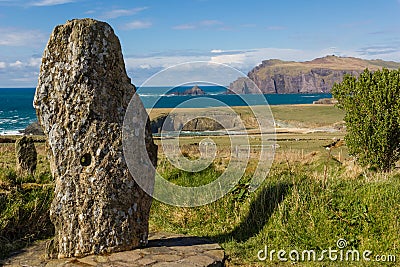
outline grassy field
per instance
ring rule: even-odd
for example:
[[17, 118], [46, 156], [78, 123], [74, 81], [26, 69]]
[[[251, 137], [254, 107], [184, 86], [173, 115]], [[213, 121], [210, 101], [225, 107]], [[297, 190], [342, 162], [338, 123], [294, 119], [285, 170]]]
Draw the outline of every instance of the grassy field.
[[[339, 123], [343, 120], [344, 115], [343, 111], [340, 110], [331, 105], [271, 105], [270, 108], [273, 116], [275, 120], [304, 126], [305, 127], [328, 126]], [[232, 107], [236, 114], [239, 114], [246, 124], [252, 117], [252, 110], [258, 111], [259, 110], [264, 110], [265, 108], [261, 106], [255, 106], [251, 107]], [[214, 110], [224, 110], [228, 109], [223, 107], [221, 108], [194, 108], [190, 109], [186, 108], [182, 109], [174, 109], [174, 113], [183, 113], [188, 114], [192, 113], [199, 114], [206, 114], [211, 112]], [[173, 110], [169, 108], [163, 108], [161, 109], [152, 109], [149, 115], [151, 119], [170, 113]]]
[[[301, 133], [285, 132], [277, 135], [278, 148], [270, 171], [263, 184], [254, 192], [249, 191], [249, 182], [257, 156], [251, 158], [244, 177], [229, 193], [214, 203], [194, 208], [178, 208], [154, 201], [151, 209], [150, 222], [150, 231], [162, 231], [204, 236], [216, 241], [225, 249], [227, 266], [293, 266], [293, 261], [281, 262], [274, 253], [272, 259], [259, 260], [257, 254], [267, 246], [268, 250], [284, 250], [288, 253], [292, 250], [315, 250], [319, 258], [323, 250], [335, 249], [337, 241], [342, 238], [348, 242], [344, 250], [371, 251], [371, 261], [378, 255], [387, 256], [385, 266], [398, 266], [389, 256], [394, 255], [400, 262], [400, 174], [398, 170], [384, 174], [371, 172], [358, 166], [348, 155], [345, 146], [332, 150], [330, 154], [323, 146], [331, 142], [333, 138], [343, 138], [345, 132], [330, 133], [323, 132]], [[18, 177], [13, 169], [15, 164], [13, 144], [0, 144], [0, 243], [0, 252], [4, 256], [8, 251], [22, 246], [35, 239], [50, 236], [52, 232], [47, 213], [53, 190], [43, 143], [38, 144], [40, 162], [37, 175], [29, 177]], [[275, 118], [289, 124], [310, 127], [330, 126], [342, 121], [343, 114], [331, 106], [271, 106]], [[206, 169], [198, 173], [189, 173], [174, 168], [160, 153], [158, 171], [164, 178], [183, 186], [191, 186], [204, 184], [219, 178], [230, 158], [221, 156]], [[300, 261], [295, 265], [304, 266], [379, 266], [376, 261], [365, 262], [361, 255], [360, 261], [330, 261], [326, 255], [323, 261]], [[198, 143], [205, 137], [181, 137], [180, 142], [182, 150], [190, 158], [196, 158]], [[229, 139], [225, 136], [211, 137], [223, 153], [229, 149]], [[250, 137], [252, 145], [258, 143], [258, 137], [256, 133]], [[246, 108], [238, 108], [243, 116], [247, 116]], [[156, 116], [167, 111], [158, 110]]]

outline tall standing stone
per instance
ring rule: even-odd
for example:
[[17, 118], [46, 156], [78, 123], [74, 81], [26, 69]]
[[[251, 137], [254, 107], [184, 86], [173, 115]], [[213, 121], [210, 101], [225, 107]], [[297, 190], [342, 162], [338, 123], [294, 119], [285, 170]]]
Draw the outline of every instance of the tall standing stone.
[[16, 156], [16, 167], [17, 171], [23, 174], [32, 174], [35, 172], [37, 164], [37, 152], [32, 138], [24, 136], [24, 137], [17, 139], [15, 144]]
[[[55, 193], [50, 212], [51, 219], [55, 226], [56, 233], [53, 245], [53, 252], [58, 258], [71, 257], [128, 250], [147, 243], [149, 210], [151, 205], [151, 198], [137, 184], [127, 168], [122, 146], [122, 131], [124, 115], [129, 102], [136, 90], [126, 73], [120, 43], [110, 26], [106, 23], [88, 19], [68, 21], [65, 25], [57, 26], [53, 31], [43, 55], [38, 84], [35, 95], [34, 104], [40, 122], [48, 139], [50, 150], [50, 166], [56, 181]], [[149, 158], [155, 166], [157, 158], [157, 149], [152, 140], [150, 128], [147, 121], [145, 142]], [[133, 174], [149, 179], [150, 183], [154, 180], [154, 171]], [[144, 108], [141, 104], [137, 108]]]

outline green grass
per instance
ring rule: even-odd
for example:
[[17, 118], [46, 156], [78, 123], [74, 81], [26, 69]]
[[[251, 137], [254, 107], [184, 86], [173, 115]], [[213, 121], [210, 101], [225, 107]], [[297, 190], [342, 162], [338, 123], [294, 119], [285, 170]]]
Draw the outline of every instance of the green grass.
[[310, 105], [306, 106], [286, 105], [276, 105], [270, 107], [273, 114], [275, 120], [288, 122], [296, 124], [304, 127], [305, 126], [314, 127], [329, 126], [342, 121], [344, 116], [344, 112], [338, 109], [332, 105]]
[[[365, 173], [353, 177], [346, 174], [346, 166], [332, 159], [327, 164], [325, 157], [317, 156], [306, 163], [292, 161], [289, 165], [284, 162], [275, 164], [269, 176], [261, 187], [254, 193], [242, 190], [246, 180], [230, 193], [218, 201], [205, 206], [193, 208], [178, 208], [154, 201], [150, 217], [152, 230], [170, 231], [187, 234], [206, 236], [220, 243], [226, 251], [229, 265], [263, 266], [268, 265], [291, 266], [291, 263], [282, 263], [275, 257], [273, 262], [262, 262], [257, 259], [257, 252], [267, 246], [271, 249], [288, 251], [295, 249], [300, 251], [314, 249], [318, 252], [336, 246], [337, 239], [342, 238], [348, 240], [348, 248], [373, 251], [373, 255], [381, 254], [400, 255], [400, 234], [399, 230], [400, 216], [398, 212], [400, 208], [400, 174], [395, 174], [377, 178], [377, 174]], [[301, 261], [300, 266], [338, 266], [328, 260], [321, 264]], [[328, 167], [326, 184], [322, 179], [326, 164]], [[364, 266], [365, 262], [352, 262], [352, 266]]]
[[205, 185], [213, 181], [223, 173], [218, 170], [212, 165], [203, 170], [194, 173], [181, 170], [173, 166], [165, 159], [158, 163], [159, 165], [158, 171], [161, 176], [165, 179], [177, 185], [185, 187], [196, 187], [200, 186]]
[[21, 175], [16, 173], [15, 168], [14, 144], [0, 144], [0, 224], [0, 258], [7, 256], [9, 252], [24, 247], [37, 239], [51, 236], [55, 232], [49, 218], [49, 209], [53, 196], [54, 187], [52, 177], [49, 168], [49, 164], [46, 158], [43, 144], [35, 144], [39, 153], [37, 170], [34, 175]]
[[[384, 175], [371, 172], [353, 170], [351, 165], [339, 162], [333, 158], [327, 161], [327, 152], [314, 153], [301, 156], [298, 149], [281, 149], [266, 180], [256, 192], [249, 192], [248, 188], [249, 172], [232, 191], [218, 201], [204, 206], [192, 208], [180, 208], [153, 201], [150, 218], [150, 231], [163, 231], [205, 236], [220, 243], [227, 253], [227, 266], [263, 266], [268, 265], [291, 266], [291, 263], [283, 263], [277, 260], [261, 262], [257, 258], [257, 253], [267, 245], [269, 249], [289, 251], [293, 249], [303, 250], [315, 249], [317, 253], [334, 246], [339, 238], [347, 239], [349, 248], [373, 251], [373, 255], [380, 254], [400, 255], [399, 215], [400, 205], [400, 173], [395, 173]], [[10, 251], [23, 246], [38, 238], [48, 237], [53, 230], [48, 218], [48, 210], [52, 197], [53, 187], [47, 184], [51, 182], [50, 173], [40, 173], [34, 176], [19, 177], [12, 169], [0, 168], [0, 179], [3, 190], [0, 196], [0, 251], [3, 257]], [[221, 166], [215, 164], [199, 173], [193, 174], [175, 169], [166, 163], [160, 162], [158, 171], [167, 179], [182, 186], [202, 185], [211, 182], [221, 174]], [[338, 266], [334, 263], [327, 261], [320, 264], [309, 262], [300, 262], [298, 266]], [[364, 266], [366, 262], [358, 262], [352, 266]], [[323, 177], [326, 169], [326, 183]]]
[[[267, 178], [256, 192], [249, 192], [250, 171], [254, 168], [254, 161], [250, 162], [245, 176], [226, 196], [208, 205], [192, 208], [180, 208], [153, 201], [150, 218], [150, 230], [181, 233], [208, 237], [220, 243], [227, 253], [227, 266], [292, 266], [291, 262], [282, 263], [275, 257], [273, 261], [259, 261], [256, 254], [267, 245], [269, 249], [299, 250], [314, 249], [318, 252], [336, 246], [336, 241], [340, 238], [347, 239], [349, 247], [362, 251], [367, 249], [373, 251], [373, 255], [380, 254], [396, 255], [399, 262], [400, 256], [400, 175], [398, 170], [390, 174], [382, 174], [364, 170], [351, 162], [345, 146], [333, 150], [331, 159], [323, 146], [331, 142], [333, 137], [343, 138], [344, 132], [333, 133], [312, 133], [306, 134], [290, 133], [277, 135], [278, 148], [273, 166]], [[49, 223], [48, 212], [53, 190], [44, 144], [37, 144], [39, 160], [37, 173], [33, 176], [19, 176], [14, 172], [15, 160], [13, 144], [0, 144], [0, 256], [4, 256], [10, 251], [23, 246], [35, 239], [49, 236], [52, 232], [52, 227]], [[317, 106], [271, 106], [275, 119], [303, 127], [320, 127], [329, 126], [342, 121], [342, 112], [332, 106]], [[208, 168], [198, 173], [190, 173], [178, 170], [168, 163], [160, 155], [158, 169], [161, 175], [173, 183], [183, 186], [198, 186], [209, 183], [219, 177], [229, 159], [221, 157]], [[181, 137], [180, 143], [188, 158], [196, 158], [196, 148], [203, 137]], [[212, 138], [222, 149], [222, 155], [230, 145], [229, 138], [222, 136]], [[301, 262], [297, 266], [340, 266], [345, 264], [325, 261], [321, 263]], [[361, 261], [350, 263], [350, 266], [376, 266], [375, 262], [369, 263]], [[250, 109], [238, 107], [237, 111], [245, 118], [250, 117]], [[250, 144], [259, 144], [259, 136], [255, 134], [250, 137]], [[394, 262], [386, 266], [396, 266]]]
[[[53, 192], [54, 188], [52, 184], [46, 185], [41, 184], [20, 182], [14, 183], [16, 175], [8, 173], [0, 179], [2, 182], [6, 181], [11, 184], [6, 190], [0, 188], [0, 258], [6, 256], [10, 251], [22, 248], [34, 240], [39, 238], [48, 237], [53, 234], [53, 226], [49, 219], [49, 209], [51, 201], [53, 197]], [[48, 180], [48, 178], [38, 177], [35, 179], [43, 179]], [[31, 180], [31, 178], [19, 180]]]

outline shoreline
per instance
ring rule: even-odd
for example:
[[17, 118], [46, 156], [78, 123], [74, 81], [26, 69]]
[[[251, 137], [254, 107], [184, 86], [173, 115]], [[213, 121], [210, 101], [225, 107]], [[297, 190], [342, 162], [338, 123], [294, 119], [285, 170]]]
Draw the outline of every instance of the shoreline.
[[[152, 112], [149, 114], [150, 120], [151, 120], [159, 116], [164, 114], [168, 114], [172, 111], [181, 113], [182, 112], [187, 112], [189, 113], [202, 111], [204, 112], [212, 110], [222, 110], [231, 109], [235, 111], [242, 111], [247, 110], [249, 111], [253, 109], [265, 108], [265, 105], [254, 105], [252, 106], [237, 106], [221, 107], [189, 108], [158, 108], [146, 109], [147, 113]], [[273, 109], [278, 107], [279, 108], [286, 108], [284, 107], [293, 108], [328, 107], [334, 107], [334, 104], [278, 104], [274, 105], [268, 105], [268, 107]], [[4, 131], [0, 133], [0, 137], [6, 138], [23, 136], [25, 134], [18, 132], [26, 129], [14, 129], [9, 131]], [[276, 126], [276, 131], [282, 130], [282, 128]], [[276, 118], [274, 112], [271, 113], [276, 121]], [[293, 129], [289, 132], [291, 132], [295, 129]], [[311, 131], [312, 129], [307, 128]]]

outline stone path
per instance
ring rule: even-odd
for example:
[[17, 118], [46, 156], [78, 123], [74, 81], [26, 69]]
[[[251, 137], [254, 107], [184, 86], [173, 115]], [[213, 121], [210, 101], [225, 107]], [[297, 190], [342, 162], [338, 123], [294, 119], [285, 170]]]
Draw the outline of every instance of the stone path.
[[150, 236], [148, 245], [147, 247], [130, 251], [116, 253], [108, 255], [98, 255], [88, 256], [84, 258], [73, 258], [67, 259], [46, 261], [43, 254], [45, 247], [45, 241], [41, 241], [17, 253], [10, 258], [0, 263], [4, 266], [27, 267], [67, 267], [100, 266], [113, 266], [117, 267], [132, 266], [136, 266], [173, 267], [177, 266], [184, 267], [220, 267], [224, 266], [224, 251], [217, 243], [213, 243], [203, 238], [173, 234], [157, 233]]

